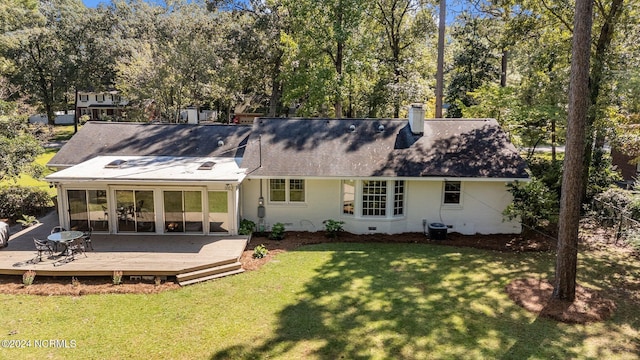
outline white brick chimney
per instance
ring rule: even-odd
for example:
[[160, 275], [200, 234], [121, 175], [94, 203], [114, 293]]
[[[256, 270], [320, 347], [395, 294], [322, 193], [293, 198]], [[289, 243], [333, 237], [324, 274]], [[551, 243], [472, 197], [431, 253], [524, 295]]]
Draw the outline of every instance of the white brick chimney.
[[422, 104], [410, 104], [408, 118], [410, 128], [413, 134], [420, 134], [420, 135], [424, 134], [424, 124], [425, 110]]

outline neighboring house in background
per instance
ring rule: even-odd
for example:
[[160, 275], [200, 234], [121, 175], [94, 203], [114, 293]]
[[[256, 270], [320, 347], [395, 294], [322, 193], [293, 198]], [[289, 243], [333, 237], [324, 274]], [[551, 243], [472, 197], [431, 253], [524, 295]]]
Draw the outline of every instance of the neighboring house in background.
[[251, 125], [253, 124], [255, 119], [263, 115], [264, 114], [258, 113], [236, 113], [231, 121], [235, 124], [242, 125]]
[[[60, 111], [54, 112], [55, 116], [54, 123], [57, 125], [68, 125], [74, 123], [75, 115], [73, 109], [67, 113]], [[38, 115], [33, 115], [29, 117], [29, 123], [33, 123], [48, 124], [48, 118], [46, 114], [36, 114]]]
[[612, 164], [616, 170], [620, 173], [623, 179], [620, 185], [624, 187], [629, 188], [633, 186], [640, 173], [640, 163], [634, 161], [636, 158], [632, 156], [625, 154], [621, 151], [615, 148], [611, 148], [611, 156]]
[[517, 180], [527, 180], [526, 164], [494, 119], [448, 119], [424, 120], [422, 108], [411, 108], [409, 120], [389, 119], [308, 119], [258, 118], [251, 126], [88, 123], [55, 155], [48, 165], [61, 170], [46, 177], [58, 190], [60, 224], [71, 228], [92, 226], [96, 232], [117, 233], [166, 233], [237, 234], [240, 218], [250, 219], [267, 229], [276, 222], [284, 223], [287, 230], [310, 231], [322, 230], [324, 219], [345, 221], [345, 230], [355, 233], [396, 233], [425, 231], [428, 223], [439, 222], [462, 234], [518, 233], [522, 230], [518, 222], [503, 221], [502, 210], [513, 200], [505, 184]]
[[94, 92], [88, 91], [78, 91], [76, 112], [80, 117], [85, 116], [89, 118], [86, 120], [115, 120], [122, 119], [125, 110], [128, 105], [128, 101], [122, 97], [117, 91]]

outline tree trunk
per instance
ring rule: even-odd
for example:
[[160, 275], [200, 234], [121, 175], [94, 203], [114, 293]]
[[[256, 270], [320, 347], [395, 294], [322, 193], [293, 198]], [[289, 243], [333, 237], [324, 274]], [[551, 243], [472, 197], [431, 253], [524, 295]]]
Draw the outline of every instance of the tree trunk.
[[335, 66], [338, 79], [338, 84], [335, 95], [336, 96], [335, 101], [335, 118], [339, 119], [342, 118], [342, 95], [341, 91], [342, 79], [342, 69], [344, 44], [342, 42], [338, 42], [337, 47], [336, 57], [336, 61]]
[[554, 116], [551, 120], [551, 138], [552, 162], [555, 163], [557, 159], [556, 148], [556, 120]]
[[77, 101], [78, 99], [78, 88], [76, 84], [74, 94], [75, 94], [74, 103], [74, 134], [77, 133], [78, 129], [79, 117], [80, 116], [79, 114]]
[[53, 126], [55, 125], [55, 114], [53, 109], [53, 105], [50, 103], [46, 103], [45, 106], [45, 110], [47, 117], [48, 121], [48, 125]]
[[508, 51], [505, 49], [503, 49], [501, 59], [501, 71], [500, 86], [502, 87], [506, 87], [507, 83], [507, 76], [508, 56]]
[[592, 14], [593, 4], [592, 0], [576, 0], [576, 5], [574, 19], [574, 25], [568, 111], [568, 122], [560, 207], [557, 257], [556, 262], [556, 276], [553, 294], [554, 298], [570, 302], [574, 302], [575, 296], [577, 260], [578, 230], [580, 217], [583, 161], [585, 145], [585, 132], [588, 109], [590, 105], [589, 90], [589, 69]]
[[281, 100], [282, 92], [282, 83], [279, 79], [281, 72], [281, 65], [283, 53], [281, 50], [278, 50], [278, 54], [276, 56], [274, 65], [272, 70], [271, 79], [271, 93], [269, 101], [269, 110], [268, 117], [274, 117], [278, 115], [278, 108], [280, 104]]
[[[594, 55], [593, 64], [590, 75], [590, 88], [589, 95], [591, 103], [596, 105], [598, 99], [605, 70], [606, 60], [613, 37], [615, 26], [618, 22], [623, 9], [624, 0], [613, 0], [608, 13], [601, 16], [605, 19], [600, 30]], [[590, 111], [587, 116], [587, 137], [585, 155], [583, 160], [584, 166], [582, 175], [583, 181], [582, 194], [586, 196], [589, 176], [590, 168], [594, 155], [594, 150], [602, 151], [596, 148], [604, 146], [604, 136], [599, 136], [593, 126], [597, 117], [597, 111]], [[597, 157], [595, 163], [597, 169], [600, 165], [601, 157]]]
[[446, 0], [440, 0], [439, 19], [439, 33], [438, 38], [437, 61], [436, 87], [435, 96], [435, 103], [435, 118], [442, 118], [443, 96], [443, 78], [444, 56], [444, 41], [445, 31], [446, 9]]

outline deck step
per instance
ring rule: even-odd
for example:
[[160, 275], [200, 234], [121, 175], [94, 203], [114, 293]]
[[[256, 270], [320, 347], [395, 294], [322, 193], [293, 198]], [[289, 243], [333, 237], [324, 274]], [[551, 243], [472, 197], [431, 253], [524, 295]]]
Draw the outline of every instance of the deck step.
[[237, 263], [240, 259], [232, 258], [228, 258], [230, 259], [221, 260], [214, 263], [207, 263], [189, 268], [184, 270], [185, 272], [181, 274], [185, 274], [193, 272], [200, 270], [204, 270], [216, 267], [224, 266]]
[[241, 263], [237, 261], [222, 265], [218, 265], [217, 263], [205, 268], [189, 269], [190, 271], [176, 275], [176, 278], [180, 284], [181, 283], [194, 279], [202, 278], [210, 276], [237, 270], [237, 269], [241, 269]]
[[245, 270], [241, 268], [236, 270], [225, 272], [215, 274], [203, 277], [195, 278], [190, 280], [184, 281], [178, 281], [179, 286], [184, 286], [196, 283], [228, 276], [243, 273]]

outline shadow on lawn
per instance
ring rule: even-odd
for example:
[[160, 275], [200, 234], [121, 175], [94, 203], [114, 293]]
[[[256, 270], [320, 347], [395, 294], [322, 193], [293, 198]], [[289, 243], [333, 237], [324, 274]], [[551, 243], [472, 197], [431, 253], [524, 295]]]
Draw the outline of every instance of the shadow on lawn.
[[211, 359], [283, 357], [305, 356], [323, 359], [406, 358], [526, 358], [532, 355], [545, 358], [573, 358], [577, 356], [569, 345], [581, 339], [566, 333], [555, 322], [539, 318], [532, 322], [532, 317], [508, 299], [503, 289], [510, 280], [532, 273], [549, 274], [553, 258], [548, 253], [508, 254], [442, 246], [370, 244], [333, 244], [304, 247], [302, 251], [331, 251], [331, 258], [317, 269], [317, 273], [299, 294], [297, 302], [284, 308], [279, 314], [279, 325], [272, 337], [260, 343], [232, 346], [212, 355]]

